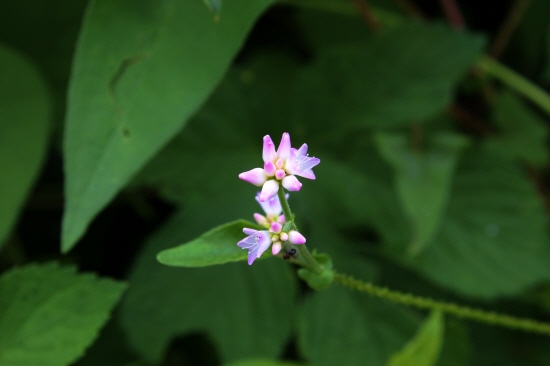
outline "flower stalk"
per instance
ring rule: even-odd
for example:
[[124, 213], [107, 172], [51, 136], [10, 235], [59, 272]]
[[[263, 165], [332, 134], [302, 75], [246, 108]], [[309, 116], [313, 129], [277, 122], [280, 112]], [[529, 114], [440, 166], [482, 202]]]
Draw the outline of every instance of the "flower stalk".
[[[292, 262], [307, 268], [315, 273], [320, 274], [323, 270], [319, 264], [313, 257], [311, 253], [308, 249], [305, 244], [294, 246], [297, 251], [296, 259]], [[281, 205], [284, 215], [287, 221], [291, 223], [291, 228], [294, 230], [298, 230], [295, 223], [294, 218], [287, 200], [285, 196], [284, 190], [282, 185], [277, 192]]]

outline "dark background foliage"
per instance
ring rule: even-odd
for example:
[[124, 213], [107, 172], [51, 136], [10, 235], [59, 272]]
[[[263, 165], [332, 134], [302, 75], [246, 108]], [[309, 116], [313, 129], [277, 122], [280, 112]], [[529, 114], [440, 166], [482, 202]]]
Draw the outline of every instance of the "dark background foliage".
[[[550, 243], [548, 229], [548, 101], [536, 102], [518, 83], [493, 71], [483, 72], [479, 59], [488, 54], [522, 77], [532, 89], [550, 87], [550, 3], [546, 1], [457, 1], [465, 24], [456, 24], [443, 6], [455, 1], [416, 0], [338, 1], [253, 1], [251, 5], [223, 2], [217, 15], [199, 0], [161, 2], [53, 1], [0, 2], [0, 167], [4, 168], [0, 233], [0, 310], [31, 301], [22, 289], [58, 290], [89, 303], [94, 324], [73, 353], [31, 363], [49, 365], [214, 365], [255, 358], [321, 365], [383, 365], [413, 337], [425, 314], [334, 286], [316, 294], [296, 278], [293, 267], [273, 257], [248, 266], [243, 262], [197, 269], [164, 266], [156, 261], [157, 252], [189, 241], [216, 226], [241, 218], [249, 220], [260, 209], [254, 201], [255, 187], [237, 180], [237, 174], [260, 164], [261, 138], [268, 133], [277, 142], [283, 131], [290, 132], [294, 146], [307, 142], [311, 154], [321, 159], [314, 181], [304, 181], [303, 189], [289, 199], [309, 246], [329, 254], [340, 271], [399, 290], [550, 322]], [[447, 318], [438, 365], [547, 365], [550, 359], [549, 338]], [[78, 328], [78, 303], [72, 300], [50, 311], [77, 322], [64, 330]], [[9, 348], [2, 349], [2, 315], [0, 311], [0, 364], [10, 365]], [[69, 266], [115, 281], [74, 272]]]

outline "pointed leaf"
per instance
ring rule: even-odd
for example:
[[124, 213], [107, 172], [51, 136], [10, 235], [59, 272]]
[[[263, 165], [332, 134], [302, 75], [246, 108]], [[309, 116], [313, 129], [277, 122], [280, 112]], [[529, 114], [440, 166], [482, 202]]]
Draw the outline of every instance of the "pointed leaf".
[[51, 113], [50, 98], [47, 85], [37, 69], [27, 58], [15, 51], [0, 45], [0, 171], [3, 172], [0, 182], [0, 249], [9, 234], [17, 218], [22, 205], [38, 173], [46, 151]]
[[430, 315], [428, 319], [423, 322], [414, 338], [400, 351], [392, 356], [386, 366], [434, 366], [438, 360], [442, 345], [444, 332], [444, 327], [443, 318], [441, 312], [435, 311]]
[[63, 222], [62, 251], [67, 252], [82, 235], [93, 218], [119, 191], [138, 170], [180, 129], [218, 83], [254, 21], [272, 1], [262, 0], [249, 3], [238, 2], [225, 7], [223, 19], [215, 23], [210, 13], [200, 1], [187, 1], [171, 0], [160, 2], [150, 0], [143, 2], [97, 0], [89, 3], [78, 43], [70, 85], [64, 146], [66, 181], [66, 209]]
[[106, 279], [100, 279], [90, 274], [77, 274], [73, 267], [59, 267], [53, 263], [44, 265], [33, 265], [12, 270], [0, 277], [0, 365], [37, 366], [62, 366], [70, 364], [82, 355], [86, 347], [95, 339], [100, 328], [109, 317], [110, 311], [120, 298], [125, 288], [123, 284]]
[[409, 248], [409, 252], [414, 255], [422, 251], [430, 242], [437, 230], [448, 201], [452, 179], [460, 153], [467, 144], [466, 138], [458, 134], [440, 133], [430, 137], [429, 147], [417, 152], [411, 148], [409, 138], [402, 134], [376, 133], [376, 139], [378, 148], [382, 156], [394, 169], [397, 192], [405, 212], [412, 224], [414, 236]]
[[251, 228], [260, 229], [258, 225], [244, 220], [240, 220], [222, 225], [210, 230], [199, 237], [189, 242], [170, 249], [163, 250], [157, 255], [157, 259], [160, 263], [171, 266], [194, 267], [200, 267], [237, 261], [246, 261], [248, 256], [247, 251], [237, 246], [238, 242], [247, 236], [243, 232], [243, 228]]

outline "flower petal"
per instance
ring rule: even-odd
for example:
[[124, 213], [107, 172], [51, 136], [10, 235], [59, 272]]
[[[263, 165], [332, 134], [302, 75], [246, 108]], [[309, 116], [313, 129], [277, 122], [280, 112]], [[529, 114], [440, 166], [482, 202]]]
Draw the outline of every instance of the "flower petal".
[[269, 177], [272, 177], [275, 173], [277, 169], [273, 162], [269, 161], [265, 163], [264, 164], [264, 170], [265, 174]]
[[306, 238], [301, 234], [297, 231], [293, 230], [289, 232], [289, 242], [293, 244], [302, 244], [306, 243]]
[[301, 189], [302, 185], [294, 175], [289, 175], [285, 177], [284, 177], [282, 181], [282, 183], [283, 187], [290, 191], [298, 191]]
[[[267, 200], [268, 201], [262, 202], [260, 200], [260, 194], [259, 191], [255, 197], [256, 200], [260, 205], [266, 214], [266, 215], [270, 215], [271, 214], [277, 216], [281, 215], [282, 209], [278, 196], [276, 195]], [[286, 194], [288, 200], [288, 193], [287, 195]]]
[[272, 250], [272, 254], [275, 255], [276, 255], [281, 251], [282, 247], [282, 243], [279, 241], [274, 243], [273, 242]]
[[277, 155], [277, 154], [275, 150], [275, 146], [270, 136], [266, 135], [263, 139], [263, 149], [262, 156], [263, 160], [266, 164], [268, 162], [272, 162], [276, 159]]
[[285, 160], [290, 156], [291, 149], [291, 145], [290, 136], [286, 131], [283, 135], [277, 151], [277, 154], [278, 158]]
[[264, 226], [269, 225], [268, 221], [266, 217], [260, 214], [256, 213], [254, 213], [253, 217], [259, 225]]
[[285, 167], [287, 172], [290, 174], [301, 176], [310, 179], [315, 179], [315, 175], [311, 169], [320, 163], [320, 159], [313, 157], [308, 156], [307, 153], [308, 148], [307, 144], [303, 144], [299, 150], [293, 149]]
[[263, 184], [263, 187], [259, 197], [260, 202], [264, 202], [276, 195], [279, 188], [279, 185], [278, 181], [272, 179], [267, 181]]
[[268, 248], [271, 243], [271, 238], [270, 234], [266, 231], [259, 231], [252, 229], [247, 228], [243, 228], [243, 232], [250, 235], [245, 238], [237, 243], [238, 246], [244, 249], [248, 249], [248, 264], [251, 265], [254, 261], [257, 258]]
[[263, 169], [259, 168], [256, 168], [239, 174], [239, 178], [242, 180], [246, 181], [257, 186], [261, 186], [266, 182], [267, 178]]
[[257, 258], [258, 258], [268, 249], [271, 244], [271, 237], [269, 236], [267, 236], [267, 238], [259, 243], [257, 254]]

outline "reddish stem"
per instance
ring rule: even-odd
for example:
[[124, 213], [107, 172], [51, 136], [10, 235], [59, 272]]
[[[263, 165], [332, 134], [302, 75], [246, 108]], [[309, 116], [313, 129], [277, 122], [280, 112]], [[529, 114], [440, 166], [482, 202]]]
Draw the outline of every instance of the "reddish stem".
[[367, 26], [373, 31], [377, 31], [381, 29], [381, 25], [374, 14], [372, 10], [365, 0], [351, 0], [356, 9]]
[[460, 9], [454, 0], [440, 0], [441, 6], [442, 6], [448, 21], [451, 26], [456, 29], [465, 29], [465, 23], [461, 13]]
[[488, 53], [492, 57], [496, 59], [499, 57], [507, 45], [512, 35], [516, 29], [520, 22], [527, 8], [530, 3], [530, 0], [516, 0], [516, 1], [509, 11], [492, 44]]

